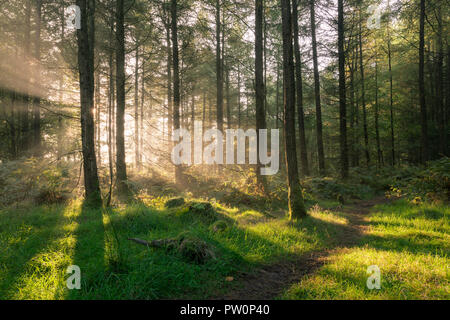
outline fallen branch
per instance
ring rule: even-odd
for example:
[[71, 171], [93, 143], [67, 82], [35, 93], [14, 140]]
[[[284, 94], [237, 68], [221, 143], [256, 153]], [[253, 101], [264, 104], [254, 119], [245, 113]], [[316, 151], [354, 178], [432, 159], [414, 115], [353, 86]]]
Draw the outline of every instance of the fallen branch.
[[148, 241], [137, 238], [128, 238], [128, 240], [135, 242], [139, 244], [144, 245], [148, 247], [162, 248], [165, 247], [170, 244], [174, 244], [177, 243], [177, 240], [173, 239], [165, 239], [153, 240], [149, 242]]

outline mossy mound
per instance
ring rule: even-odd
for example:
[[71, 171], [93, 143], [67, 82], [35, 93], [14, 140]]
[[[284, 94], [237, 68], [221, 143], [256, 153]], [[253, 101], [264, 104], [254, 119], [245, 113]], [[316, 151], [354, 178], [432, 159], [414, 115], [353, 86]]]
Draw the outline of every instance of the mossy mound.
[[210, 226], [210, 230], [218, 233], [223, 232], [227, 230], [229, 226], [227, 222], [224, 220], [218, 220]]
[[198, 264], [202, 264], [211, 259], [216, 258], [212, 249], [207, 243], [200, 239], [192, 236], [185, 236], [181, 242], [178, 247], [178, 251], [181, 255], [181, 256], [187, 260]]
[[189, 206], [188, 213], [194, 216], [198, 217], [207, 222], [212, 222], [216, 220], [217, 220], [217, 213], [209, 202], [191, 202]]
[[165, 202], [165, 207], [168, 208], [172, 208], [181, 206], [185, 204], [185, 202], [184, 198], [172, 198]]

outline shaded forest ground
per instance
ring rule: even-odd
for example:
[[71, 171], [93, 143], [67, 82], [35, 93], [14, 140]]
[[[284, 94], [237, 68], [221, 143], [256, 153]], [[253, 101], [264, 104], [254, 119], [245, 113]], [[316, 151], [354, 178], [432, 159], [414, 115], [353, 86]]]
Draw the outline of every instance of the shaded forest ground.
[[[448, 159], [430, 164], [429, 169], [404, 167], [392, 171], [353, 172], [353, 180], [342, 182], [332, 177], [303, 179], [304, 191], [309, 216], [302, 221], [290, 222], [286, 215], [286, 192], [283, 179], [274, 177], [269, 182], [271, 193], [267, 198], [254, 190], [254, 177], [250, 174], [226, 172], [231, 178], [224, 181], [211, 174], [206, 178], [188, 172], [189, 187], [172, 185], [161, 175], [155, 173], [132, 175], [130, 185], [136, 193], [135, 201], [127, 204], [114, 202], [112, 207], [96, 211], [84, 206], [74, 187], [77, 168], [64, 172], [65, 168], [39, 169], [23, 166], [8, 178], [15, 179], [15, 188], [29, 188], [25, 196], [20, 191], [10, 192], [9, 197], [24, 197], [23, 201], [12, 201], [0, 209], [0, 298], [5, 299], [94, 299], [235, 298], [331, 299], [335, 298], [378, 299], [449, 298], [449, 252]], [[67, 267], [74, 264], [79, 265], [82, 273], [82, 290], [66, 289]], [[366, 286], [368, 265], [378, 265], [382, 273], [382, 289], [370, 291]], [[146, 247], [127, 239], [138, 238], [146, 241], [170, 239], [181, 246]], [[39, 190], [34, 190], [30, 176], [32, 169], [41, 172]], [[213, 253], [199, 260], [197, 249]], [[255, 279], [265, 278], [264, 287], [258, 288]], [[3, 178], [1, 186], [7, 188], [11, 181]], [[27, 175], [24, 186], [19, 183], [23, 175]], [[65, 175], [72, 183], [63, 184]], [[390, 197], [389, 203], [384, 203], [386, 196]], [[175, 197], [184, 200], [168, 201]]]

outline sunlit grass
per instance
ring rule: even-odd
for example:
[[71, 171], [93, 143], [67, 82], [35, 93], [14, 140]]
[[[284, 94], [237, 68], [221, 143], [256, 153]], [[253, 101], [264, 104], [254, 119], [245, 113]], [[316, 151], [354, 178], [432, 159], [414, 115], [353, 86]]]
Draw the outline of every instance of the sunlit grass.
[[[232, 285], [224, 280], [227, 276], [234, 275], [237, 271], [250, 270], [260, 265], [274, 262], [281, 258], [285, 259], [330, 246], [333, 234], [339, 232], [338, 225], [345, 222], [342, 217], [328, 212], [312, 211], [310, 217], [298, 223], [290, 223], [286, 216], [275, 218], [258, 211], [239, 208], [219, 203], [214, 204], [216, 211], [228, 221], [229, 227], [225, 232], [213, 232], [207, 223], [198, 218], [177, 214], [182, 208], [165, 209], [164, 204], [166, 198], [151, 199], [151, 206], [140, 203], [119, 207], [108, 212], [84, 208], [79, 200], [66, 205], [36, 207], [21, 211], [12, 210], [0, 212], [0, 251], [0, 298], [5, 299], [146, 299], [186, 297], [195, 298], [207, 297], [214, 292], [224, 291]], [[187, 262], [178, 255], [161, 249], [150, 249], [126, 240], [132, 236], [149, 240], [175, 237], [186, 230], [214, 246], [218, 258], [201, 266]], [[72, 264], [80, 265], [82, 274], [82, 290], [70, 290], [66, 289], [66, 268]]]
[[[363, 238], [359, 247], [341, 251], [330, 257], [330, 263], [325, 265], [315, 274], [308, 276], [299, 283], [291, 287], [282, 297], [289, 299], [450, 299], [450, 261], [449, 257], [450, 249], [449, 220], [450, 208], [443, 206], [436, 206], [425, 204], [419, 206], [413, 205], [405, 201], [399, 201], [392, 204], [378, 206], [369, 220], [370, 228], [367, 236]], [[381, 272], [381, 290], [369, 290], [366, 285], [368, 276], [367, 267], [371, 265], [377, 265]]]

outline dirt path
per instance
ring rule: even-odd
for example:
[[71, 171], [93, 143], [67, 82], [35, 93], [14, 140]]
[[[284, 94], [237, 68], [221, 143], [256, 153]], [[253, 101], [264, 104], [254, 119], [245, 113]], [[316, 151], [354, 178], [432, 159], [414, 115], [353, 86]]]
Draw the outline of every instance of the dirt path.
[[328, 257], [355, 245], [359, 239], [363, 236], [367, 228], [365, 217], [370, 211], [372, 207], [378, 204], [387, 203], [389, 200], [383, 197], [379, 197], [368, 201], [362, 201], [351, 206], [333, 210], [344, 212], [349, 222], [335, 241], [336, 245], [334, 248], [310, 252], [291, 261], [286, 261], [266, 266], [250, 274], [243, 273], [237, 280], [241, 285], [224, 296], [218, 297], [214, 297], [211, 299], [251, 300], [267, 300], [276, 298], [292, 285], [299, 282], [301, 278], [314, 272], [326, 263]]

